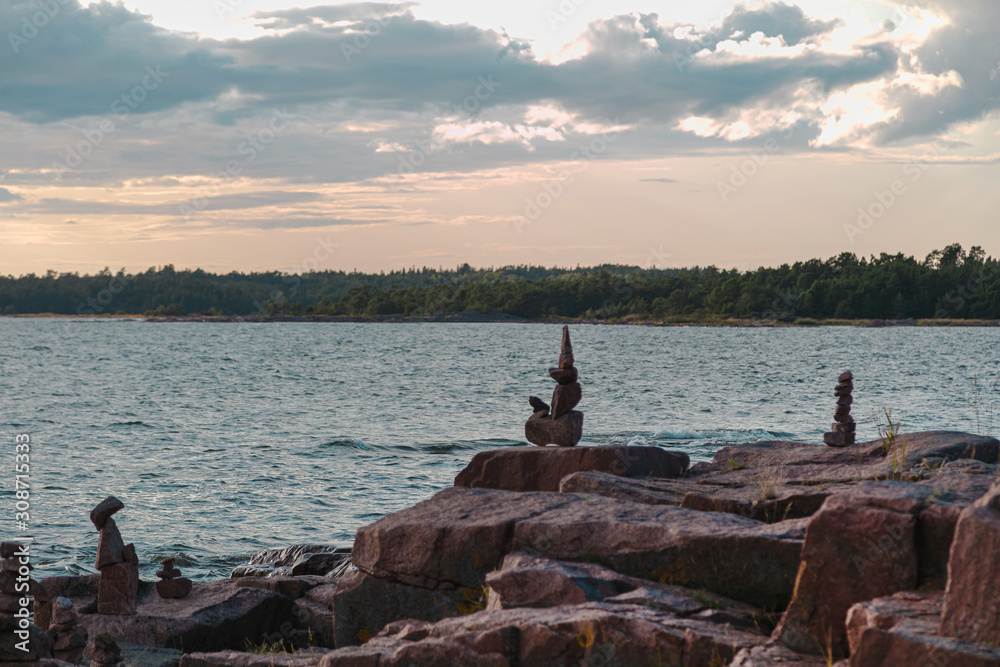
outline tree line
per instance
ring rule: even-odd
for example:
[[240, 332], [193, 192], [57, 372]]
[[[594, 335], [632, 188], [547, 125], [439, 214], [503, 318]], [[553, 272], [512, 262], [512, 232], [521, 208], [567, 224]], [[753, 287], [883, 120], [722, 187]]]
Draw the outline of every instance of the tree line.
[[422, 268], [374, 274], [334, 271], [288, 274], [279, 272], [214, 274], [199, 270], [176, 270], [170, 265], [133, 274], [104, 270], [93, 275], [70, 273], [0, 277], [0, 314], [33, 314], [260, 315], [265, 317], [288, 315], [348, 316], [413, 315], [472, 311], [533, 319], [572, 318], [612, 321], [635, 318], [669, 321], [694, 321], [729, 318], [787, 321], [818, 319], [1000, 319], [1000, 264], [977, 246], [967, 251], [957, 243], [919, 259], [901, 254], [859, 257], [852, 253], [748, 271], [718, 269], [713, 266], [676, 269], [649, 269], [616, 265], [569, 269], [522, 266], [475, 269], [466, 264], [452, 270]]

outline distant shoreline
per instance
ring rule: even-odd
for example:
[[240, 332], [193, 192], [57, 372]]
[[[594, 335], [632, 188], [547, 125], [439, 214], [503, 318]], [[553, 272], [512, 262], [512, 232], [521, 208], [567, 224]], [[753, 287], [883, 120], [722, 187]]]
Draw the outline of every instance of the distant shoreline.
[[324, 316], [286, 316], [264, 317], [257, 315], [235, 316], [202, 316], [198, 315], [172, 316], [116, 315], [80, 315], [39, 313], [0, 316], [0, 320], [5, 319], [70, 319], [138, 321], [154, 323], [384, 323], [392, 324], [457, 323], [620, 325], [662, 327], [695, 326], [704, 327], [771, 328], [846, 327], [873, 328], [906, 327], [1000, 327], [1000, 320], [942, 319], [900, 320], [864, 319], [850, 320], [801, 318], [790, 322], [728, 318], [674, 318], [662, 320], [632, 316], [613, 321], [576, 318], [551, 318], [530, 320], [513, 316], [476, 313], [439, 313], [428, 315]]

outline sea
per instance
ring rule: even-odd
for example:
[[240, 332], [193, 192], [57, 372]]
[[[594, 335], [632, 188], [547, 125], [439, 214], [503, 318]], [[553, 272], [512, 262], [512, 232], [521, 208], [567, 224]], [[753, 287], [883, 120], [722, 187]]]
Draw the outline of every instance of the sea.
[[[480, 451], [524, 445], [523, 423], [531, 414], [529, 395], [549, 401], [555, 385], [546, 372], [558, 359], [562, 327], [553, 324], [367, 323], [214, 323], [56, 318], [0, 318], [0, 470], [0, 539], [31, 539], [35, 577], [93, 573], [98, 534], [89, 520], [89, 510], [111, 494], [126, 504], [116, 519], [125, 540], [137, 546], [143, 579], [154, 580], [160, 559], [173, 555], [184, 574], [198, 581], [224, 577], [258, 550], [301, 543], [351, 545], [356, 529], [450, 487], [456, 474]], [[990, 435], [1000, 431], [1000, 328], [832, 327], [768, 328], [664, 327], [573, 324], [570, 328], [583, 391], [584, 445], [625, 444], [686, 452], [693, 462], [709, 461], [722, 446], [777, 438], [819, 447], [836, 408], [833, 390], [841, 371], [855, 374], [854, 410], [860, 440], [876, 440], [887, 411], [907, 431], [950, 429]], [[15, 494], [16, 446], [27, 439], [30, 445], [20, 499]], [[29, 518], [17, 524], [18, 502]]]

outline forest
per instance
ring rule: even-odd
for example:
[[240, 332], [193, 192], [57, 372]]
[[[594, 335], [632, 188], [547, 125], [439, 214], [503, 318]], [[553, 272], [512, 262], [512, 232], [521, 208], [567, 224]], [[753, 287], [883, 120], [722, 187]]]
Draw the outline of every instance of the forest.
[[374, 274], [334, 271], [289, 274], [280, 272], [212, 274], [201, 270], [177, 270], [169, 265], [133, 274], [106, 269], [93, 275], [49, 271], [44, 275], [0, 276], [0, 315], [46, 314], [89, 315], [322, 316], [362, 317], [470, 312], [512, 316], [531, 320], [571, 318], [605, 321], [638, 319], [671, 322], [690, 322], [734, 319], [808, 323], [812, 320], [905, 319], [1000, 319], [1000, 264], [977, 245], [968, 250], [954, 243], [921, 259], [901, 254], [859, 257], [852, 253], [747, 271], [702, 267], [655, 269], [615, 265], [569, 269], [516, 266], [475, 270], [467, 264], [452, 270], [422, 268]]

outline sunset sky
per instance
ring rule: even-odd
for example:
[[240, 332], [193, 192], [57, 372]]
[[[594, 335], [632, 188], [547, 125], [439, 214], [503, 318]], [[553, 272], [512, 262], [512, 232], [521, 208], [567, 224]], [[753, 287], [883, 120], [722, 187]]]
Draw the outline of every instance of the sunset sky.
[[415, 266], [588, 265], [618, 263], [665, 267], [713, 264], [744, 269], [851, 251], [863, 255], [902, 251], [920, 256], [954, 241], [1000, 255], [1000, 116], [1000, 2], [993, 0], [730, 2], [719, 0], [503, 0], [339, 3], [300, 8], [291, 0], [147, 0], [89, 3], [72, 0], [0, 0], [0, 274], [137, 269], [167, 264], [215, 271], [345, 269], [376, 271]]

